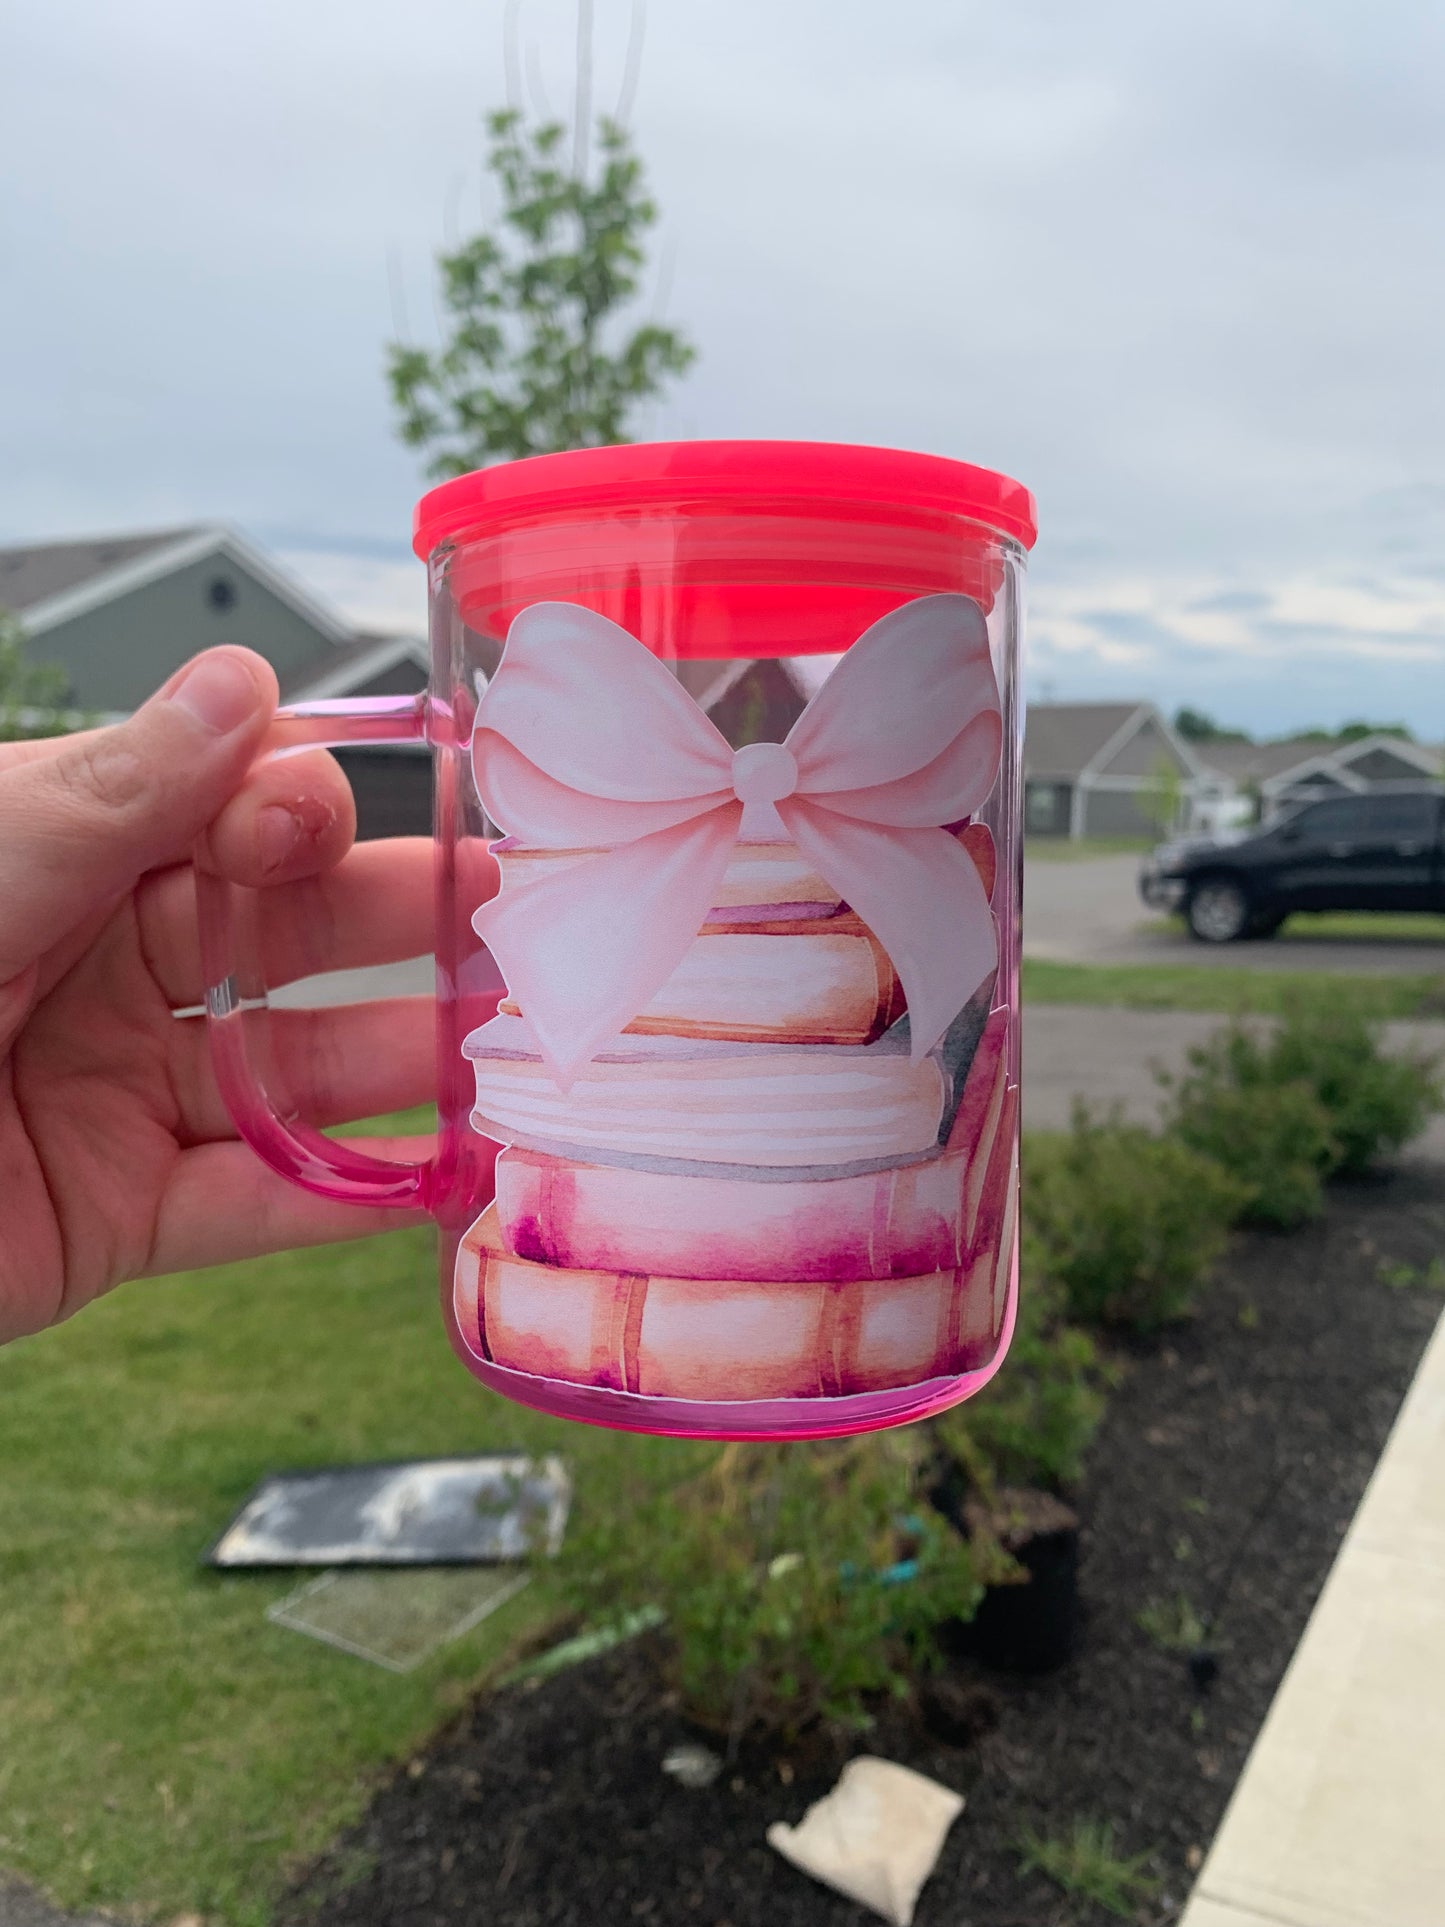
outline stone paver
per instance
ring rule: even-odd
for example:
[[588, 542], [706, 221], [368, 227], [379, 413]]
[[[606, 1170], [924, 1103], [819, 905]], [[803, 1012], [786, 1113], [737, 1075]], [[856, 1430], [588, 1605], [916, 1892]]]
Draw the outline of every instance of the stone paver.
[[1445, 1453], [1445, 1321], [1443, 1316], [1245, 1769], [1183, 1920], [1183, 1927], [1232, 1927], [1260, 1916], [1283, 1927], [1438, 1927], [1445, 1916]]

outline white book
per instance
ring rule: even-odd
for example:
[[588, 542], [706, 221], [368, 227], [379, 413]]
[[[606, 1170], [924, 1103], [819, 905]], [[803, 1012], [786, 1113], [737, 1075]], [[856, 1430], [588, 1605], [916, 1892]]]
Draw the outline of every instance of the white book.
[[564, 1093], [545, 1068], [525, 1017], [501, 1014], [469, 1035], [463, 1047], [476, 1076], [475, 1127], [494, 1140], [545, 1150], [567, 1144], [580, 1152], [776, 1171], [935, 1155], [954, 1081], [935, 1056], [910, 1059], [906, 1024], [896, 1025], [873, 1044], [857, 1047], [758, 1045], [661, 1036], [621, 1036], [602, 1049]]

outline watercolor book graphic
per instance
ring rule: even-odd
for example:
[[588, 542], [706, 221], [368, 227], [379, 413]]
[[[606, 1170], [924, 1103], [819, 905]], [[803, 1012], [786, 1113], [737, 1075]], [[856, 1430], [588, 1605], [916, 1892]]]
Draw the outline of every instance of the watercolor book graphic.
[[473, 1127], [499, 1144], [495, 1198], [464, 1236], [456, 1260], [453, 1308], [468, 1348], [513, 1372], [651, 1397], [712, 1401], [823, 1399], [909, 1387], [986, 1366], [998, 1349], [1010, 1290], [1016, 1191], [1016, 1087], [1009, 1077], [1008, 1011], [994, 1002], [998, 963], [992, 841], [975, 816], [997, 782], [1003, 729], [982, 611], [966, 596], [920, 597], [875, 624], [849, 649], [783, 742], [732, 748], [663, 664], [620, 627], [576, 605], [534, 604], [517, 616], [476, 718], [472, 766], [485, 811], [500, 828], [501, 892], [473, 918], [508, 987], [498, 1014], [464, 1041], [477, 1085]]

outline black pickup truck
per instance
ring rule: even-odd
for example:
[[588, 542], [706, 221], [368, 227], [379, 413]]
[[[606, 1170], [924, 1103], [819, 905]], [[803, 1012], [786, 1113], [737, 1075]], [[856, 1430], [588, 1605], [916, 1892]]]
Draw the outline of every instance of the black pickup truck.
[[1146, 859], [1139, 878], [1140, 894], [1149, 906], [1183, 913], [1193, 937], [1212, 944], [1273, 935], [1287, 916], [1296, 911], [1353, 910], [1445, 912], [1445, 786], [1413, 783], [1307, 804], [1234, 842], [1166, 842]]

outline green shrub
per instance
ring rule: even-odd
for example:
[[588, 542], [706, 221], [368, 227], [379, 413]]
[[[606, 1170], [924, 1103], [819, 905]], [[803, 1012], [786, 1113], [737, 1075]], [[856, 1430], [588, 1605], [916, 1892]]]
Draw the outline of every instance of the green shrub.
[[[864, 1724], [870, 1695], [905, 1690], [910, 1667], [941, 1620], [972, 1617], [983, 1591], [969, 1547], [922, 1497], [925, 1439], [907, 1430], [821, 1445], [727, 1445], [700, 1474], [669, 1490], [643, 1495], [633, 1507], [612, 1504], [591, 1528], [579, 1517], [563, 1559], [562, 1578], [575, 1604], [592, 1620], [608, 1623], [648, 1605], [659, 1608], [667, 1620], [677, 1684], [689, 1715], [716, 1731], [794, 1733], [820, 1717]], [[902, 1584], [881, 1578], [904, 1560], [912, 1569]]]
[[1357, 1174], [1416, 1135], [1445, 1098], [1435, 1060], [1388, 1055], [1381, 1049], [1379, 1028], [1326, 992], [1302, 1002], [1272, 1032], [1237, 1021], [1189, 1055], [1189, 1070], [1176, 1081], [1170, 1123], [1190, 1143], [1209, 1153], [1243, 1181], [1248, 1195], [1243, 1214], [1258, 1221], [1289, 1225], [1319, 1210], [1319, 1180], [1334, 1173]]
[[1328, 1112], [1306, 1082], [1244, 1084], [1238, 1079], [1241, 1064], [1257, 1046], [1244, 1032], [1227, 1032], [1190, 1055], [1191, 1070], [1177, 1082], [1167, 1125], [1183, 1143], [1218, 1162], [1240, 1185], [1239, 1221], [1290, 1229], [1319, 1214], [1323, 1207], [1323, 1180], [1339, 1158]]
[[1069, 1134], [1031, 1138], [1025, 1149], [1023, 1203], [1026, 1222], [1045, 1276], [1062, 1287], [1069, 1315], [1076, 1320], [1150, 1331], [1188, 1314], [1224, 1243], [1241, 1201], [1240, 1187], [1215, 1161], [1173, 1137], [1160, 1137], [1115, 1119], [1100, 1123], [1078, 1104]]
[[1026, 1257], [1018, 1321], [1010, 1351], [997, 1376], [977, 1395], [935, 1420], [935, 1434], [943, 1451], [965, 1469], [973, 1485], [1032, 1486], [1054, 1490], [1073, 1483], [1081, 1474], [1083, 1458], [1105, 1411], [1105, 1389], [1113, 1377], [1089, 1333], [1062, 1320], [1059, 1293], [1036, 1277], [1037, 1265], [1030, 1252]]
[[1381, 1030], [1341, 1003], [1323, 999], [1308, 1001], [1276, 1031], [1266, 1062], [1273, 1083], [1303, 1082], [1311, 1088], [1327, 1114], [1336, 1147], [1335, 1169], [1344, 1174], [1361, 1174], [1383, 1154], [1395, 1151], [1419, 1133], [1445, 1100], [1437, 1058], [1389, 1056], [1381, 1048]]

